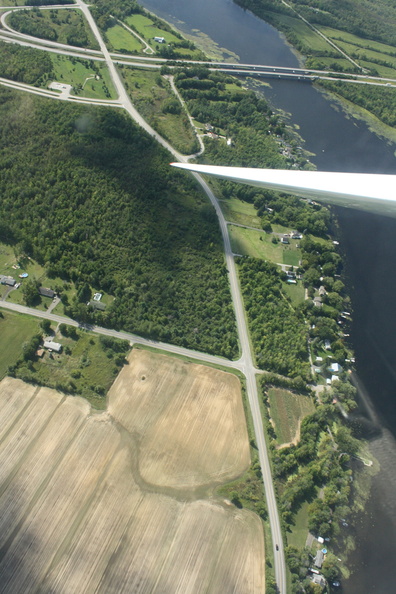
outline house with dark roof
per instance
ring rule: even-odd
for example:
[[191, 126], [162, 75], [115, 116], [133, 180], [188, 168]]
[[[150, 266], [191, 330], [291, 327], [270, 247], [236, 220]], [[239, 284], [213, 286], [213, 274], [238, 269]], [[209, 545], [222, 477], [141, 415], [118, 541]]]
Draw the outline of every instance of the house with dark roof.
[[40, 296], [42, 296], [52, 298], [56, 295], [55, 291], [49, 288], [39, 287], [38, 291]]

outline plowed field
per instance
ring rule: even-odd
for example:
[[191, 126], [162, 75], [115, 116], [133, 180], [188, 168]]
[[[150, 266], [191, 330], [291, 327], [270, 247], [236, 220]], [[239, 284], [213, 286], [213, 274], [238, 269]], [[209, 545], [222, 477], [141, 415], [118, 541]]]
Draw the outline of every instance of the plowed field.
[[[243, 412], [237, 378], [221, 372], [136, 350], [112, 390], [108, 407], [117, 420], [109, 413], [94, 414], [85, 400], [66, 396], [46, 388], [38, 388], [7, 377], [0, 384], [0, 593], [24, 594], [29, 592], [118, 594], [123, 592], [140, 594], [259, 593], [264, 591], [264, 549], [261, 520], [252, 513], [207, 500], [184, 501], [145, 488], [136, 468], [148, 482], [190, 490], [201, 482], [222, 480], [240, 473], [249, 461]], [[161, 464], [160, 449], [167, 451]], [[174, 366], [174, 383], [169, 384]], [[139, 393], [136, 388], [140, 384], [145, 387]], [[234, 463], [228, 447], [236, 458]], [[118, 426], [123, 423], [128, 432]], [[211, 408], [214, 413], [211, 425]]]

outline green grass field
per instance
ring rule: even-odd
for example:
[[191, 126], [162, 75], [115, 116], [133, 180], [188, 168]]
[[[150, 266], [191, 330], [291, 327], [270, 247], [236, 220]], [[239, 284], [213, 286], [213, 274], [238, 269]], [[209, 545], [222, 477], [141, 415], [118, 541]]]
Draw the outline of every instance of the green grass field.
[[272, 243], [273, 235], [263, 232], [230, 225], [228, 227], [232, 248], [235, 253], [272, 261], [274, 263], [298, 266], [301, 258], [301, 251], [296, 247], [297, 241], [290, 239], [290, 244], [285, 246], [279, 243]]
[[309, 503], [305, 502], [301, 507], [295, 516], [294, 521], [294, 526], [292, 526], [292, 532], [287, 534], [287, 544], [290, 546], [294, 546], [300, 549], [304, 548], [308, 534], [308, 509]]
[[157, 132], [163, 136], [179, 151], [185, 154], [190, 154], [198, 150], [198, 144], [193, 130], [187, 118], [184, 110], [181, 105], [179, 115], [163, 111], [167, 101], [172, 100], [178, 101], [168, 83], [158, 72], [139, 68], [126, 67], [119, 69], [131, 99], [140, 113]]
[[95, 408], [102, 409], [106, 408], [106, 395], [121, 367], [116, 364], [116, 359], [119, 355], [109, 350], [104, 349], [98, 336], [77, 329], [75, 338], [64, 337], [58, 332], [53, 339], [63, 345], [62, 353], [53, 353], [45, 352], [43, 357], [33, 362], [32, 370], [28, 371], [23, 365], [18, 368], [17, 376], [23, 378], [26, 373], [39, 384], [78, 394], [86, 398]]
[[0, 0], [0, 7], [5, 7], [20, 6], [24, 6], [25, 4], [25, 0]]
[[39, 320], [23, 315], [8, 311], [4, 309], [0, 308], [0, 314], [4, 317], [0, 317], [0, 334], [1, 338], [0, 345], [0, 381], [6, 374], [7, 370], [10, 365], [14, 365], [22, 353], [23, 344], [29, 340], [33, 335], [39, 331]]
[[222, 211], [227, 221], [236, 223], [261, 229], [261, 222], [260, 217], [257, 216], [254, 205], [240, 200], [236, 198], [231, 198], [224, 200], [220, 200], [219, 203]]
[[180, 39], [171, 33], [165, 30], [160, 28], [148, 17], [140, 14], [136, 14], [129, 17], [125, 20], [128, 25], [132, 27], [147, 41], [153, 40], [154, 37], [164, 37], [167, 43], [173, 42], [177, 43]]
[[[102, 99], [110, 98], [112, 99], [116, 98], [115, 90], [107, 66], [99, 62], [95, 62], [87, 60], [71, 58], [59, 55], [52, 55], [52, 60], [54, 68], [54, 79], [55, 81], [73, 85], [75, 88], [79, 85], [84, 88], [78, 92], [79, 96]], [[106, 93], [106, 88], [108, 88], [109, 98]], [[99, 75], [99, 80], [93, 77]]]
[[324, 51], [333, 53], [338, 56], [338, 52], [331, 47], [329, 43], [322, 38], [300, 19], [278, 14], [272, 13], [276, 20], [293, 30], [296, 36], [301, 43], [310, 48], [316, 52], [320, 52]]
[[106, 30], [106, 36], [112, 47], [116, 51], [125, 50], [128, 52], [136, 52], [140, 53], [143, 49], [142, 44], [136, 37], [123, 27], [120, 25], [116, 25]]
[[325, 35], [336, 42], [340, 40], [344, 41], [356, 46], [361, 46], [384, 54], [388, 53], [390, 54], [395, 53], [396, 48], [390, 45], [360, 37], [351, 33], [327, 27], [322, 26], [318, 26], [318, 29]]
[[291, 302], [294, 307], [304, 302], [305, 298], [305, 289], [301, 281], [297, 281], [297, 284], [291, 284], [284, 282], [282, 288], [282, 292], [291, 299]]
[[270, 411], [270, 415], [274, 423], [277, 437], [277, 441], [279, 445], [289, 443], [295, 439], [298, 431], [299, 423], [305, 416], [314, 412], [314, 405], [310, 397], [296, 394], [284, 389], [276, 388], [269, 388], [268, 393]]

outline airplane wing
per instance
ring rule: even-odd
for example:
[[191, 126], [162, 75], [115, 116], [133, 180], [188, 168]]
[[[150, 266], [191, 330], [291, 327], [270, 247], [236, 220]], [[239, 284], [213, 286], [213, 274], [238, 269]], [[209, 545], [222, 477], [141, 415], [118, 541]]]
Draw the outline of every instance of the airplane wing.
[[350, 207], [390, 216], [396, 216], [396, 175], [329, 172], [290, 170], [281, 170], [203, 165], [184, 163], [171, 163], [173, 166], [201, 174], [206, 174], [267, 189], [290, 193], [317, 201], [340, 206]]

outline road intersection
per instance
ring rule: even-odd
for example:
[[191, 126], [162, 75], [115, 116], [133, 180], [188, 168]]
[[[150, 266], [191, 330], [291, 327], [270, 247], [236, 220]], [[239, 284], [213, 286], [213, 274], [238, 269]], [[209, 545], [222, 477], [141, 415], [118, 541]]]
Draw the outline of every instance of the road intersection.
[[[260, 409], [256, 375], [259, 371], [255, 368], [235, 262], [227, 229], [227, 224], [216, 197], [202, 176], [195, 173], [193, 175], [208, 197], [215, 209], [219, 222], [224, 245], [225, 257], [241, 352], [239, 361], [229, 361], [218, 357], [147, 339], [128, 333], [97, 327], [90, 328], [95, 332], [128, 340], [133, 343], [154, 347], [172, 353], [193, 358], [202, 362], [237, 369], [246, 377], [246, 389], [252, 415], [256, 441], [266, 497], [273, 544], [274, 566], [276, 580], [279, 593], [286, 594], [286, 571], [282, 535], [274, 488], [272, 479], [270, 462], [266, 445]], [[77, 0], [75, 5], [82, 11], [99, 45], [103, 58], [107, 65], [118, 96], [117, 100], [99, 103], [124, 108], [134, 120], [141, 127], [170, 152], [176, 161], [186, 162], [191, 156], [181, 155], [146, 122], [136, 109], [126, 91], [115, 65], [115, 61], [109, 52], [87, 5], [83, 0]], [[78, 322], [50, 313], [40, 311], [7, 302], [0, 302], [1, 307], [57, 322], [78, 326]], [[53, 93], [35, 88], [35, 92], [54, 98]], [[19, 82], [8, 86], [15, 86], [21, 90], [27, 90]], [[97, 105], [98, 101], [83, 100]], [[30, 37], [26, 42], [33, 43]], [[17, 38], [22, 42], [24, 36]]]

